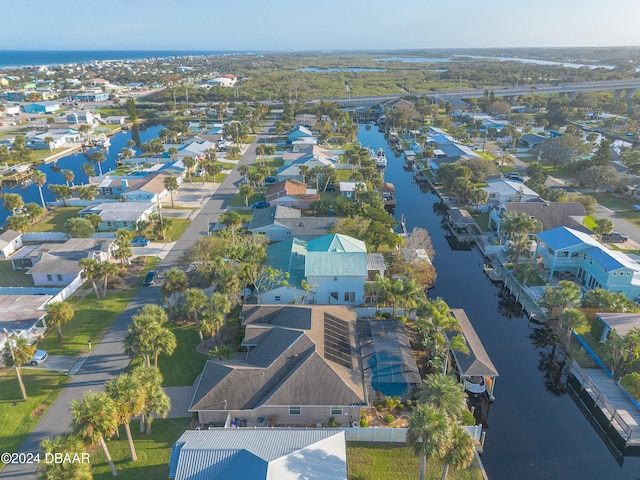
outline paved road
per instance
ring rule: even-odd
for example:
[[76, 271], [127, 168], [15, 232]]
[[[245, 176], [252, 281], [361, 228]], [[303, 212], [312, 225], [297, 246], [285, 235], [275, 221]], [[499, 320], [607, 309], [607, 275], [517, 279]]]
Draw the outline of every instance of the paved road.
[[[129, 362], [128, 356], [124, 353], [123, 344], [127, 328], [133, 314], [144, 305], [150, 303], [159, 303], [160, 299], [159, 286], [141, 288], [137, 294], [100, 342], [96, 345], [79, 371], [66, 386], [21, 446], [19, 452], [37, 452], [40, 441], [46, 437], [60, 434], [69, 430], [71, 415], [69, 407], [72, 400], [82, 398], [83, 392], [87, 390], [102, 391], [105, 382], [124, 371]], [[192, 246], [198, 239], [207, 234], [209, 222], [218, 220], [232, 197], [236, 193], [241, 176], [235, 167], [217, 190], [205, 204], [192, 223], [165, 258], [160, 262], [160, 269], [167, 269], [177, 264], [178, 260], [188, 248]], [[0, 479], [35, 479], [37, 465], [7, 465], [0, 474]], [[252, 163], [256, 160], [255, 148], [259, 142], [264, 142], [267, 135], [262, 132], [248, 148], [238, 165]], [[180, 393], [175, 398], [187, 399], [188, 395]], [[263, 131], [267, 132], [269, 127], [273, 126], [273, 122], [268, 122]], [[174, 407], [173, 411], [181, 411], [185, 409]]]

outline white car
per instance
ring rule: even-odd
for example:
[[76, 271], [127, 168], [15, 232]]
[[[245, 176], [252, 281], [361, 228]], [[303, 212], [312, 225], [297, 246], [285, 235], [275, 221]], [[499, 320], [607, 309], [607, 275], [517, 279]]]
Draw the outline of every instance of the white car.
[[48, 357], [48, 355], [46, 351], [42, 350], [37, 350], [30, 361], [30, 365], [35, 366], [39, 365], [45, 362]]

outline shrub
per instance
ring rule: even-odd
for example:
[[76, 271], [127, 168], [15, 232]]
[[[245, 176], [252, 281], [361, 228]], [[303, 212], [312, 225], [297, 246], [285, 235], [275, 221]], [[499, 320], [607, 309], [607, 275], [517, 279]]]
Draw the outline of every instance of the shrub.
[[336, 421], [335, 417], [330, 417], [328, 422], [328, 426], [332, 428], [335, 428], [340, 426], [340, 423]]
[[471, 426], [476, 425], [476, 420], [473, 414], [468, 410], [464, 410], [462, 414], [461, 423], [465, 426]]
[[361, 418], [360, 421], [360, 427], [368, 427], [368, 420], [367, 422], [366, 418]]
[[392, 414], [388, 413], [390, 414], [386, 414], [383, 419], [385, 423], [390, 424], [394, 422], [395, 421], [395, 417]]
[[629, 374], [625, 375], [620, 379], [620, 383], [623, 388], [632, 396], [637, 400], [640, 400], [640, 373], [634, 372]]
[[412, 400], [411, 399], [407, 399], [405, 403], [408, 408], [410, 408], [413, 404]]

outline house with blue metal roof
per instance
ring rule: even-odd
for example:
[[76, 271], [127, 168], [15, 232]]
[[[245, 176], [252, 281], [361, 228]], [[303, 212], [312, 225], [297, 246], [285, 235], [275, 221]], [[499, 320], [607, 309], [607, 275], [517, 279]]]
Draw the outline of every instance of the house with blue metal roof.
[[169, 478], [180, 480], [236, 480], [286, 479], [347, 480], [346, 443], [344, 430], [330, 429], [260, 428], [262, 429], [230, 429], [194, 430], [186, 431], [175, 443], [171, 451]]
[[606, 247], [587, 234], [567, 227], [560, 227], [538, 233], [537, 238], [536, 256], [542, 263], [544, 267], [549, 273], [549, 283], [556, 274], [570, 274], [575, 276], [581, 285], [588, 289], [600, 288], [612, 292], [622, 293], [628, 298], [634, 300], [640, 296], [640, 265], [623, 253]]

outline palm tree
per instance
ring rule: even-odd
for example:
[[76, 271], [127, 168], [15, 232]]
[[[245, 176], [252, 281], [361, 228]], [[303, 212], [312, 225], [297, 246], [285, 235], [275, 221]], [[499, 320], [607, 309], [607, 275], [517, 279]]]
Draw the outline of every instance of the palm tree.
[[72, 426], [78, 436], [90, 445], [99, 442], [107, 459], [113, 476], [117, 476], [117, 471], [106, 444], [104, 437], [113, 435], [117, 431], [118, 423], [118, 414], [115, 404], [104, 392], [98, 393], [88, 391], [84, 393], [82, 400], [74, 400], [71, 402]]
[[244, 197], [245, 201], [245, 207], [248, 207], [248, 200], [250, 196], [254, 194], [254, 190], [249, 183], [243, 183], [239, 188], [239, 193]]
[[420, 403], [428, 403], [445, 411], [450, 418], [460, 420], [464, 412], [467, 411], [466, 398], [463, 385], [450, 375], [437, 373], [427, 375], [418, 388], [418, 398]]
[[178, 189], [179, 186], [176, 177], [170, 176], [168, 176], [164, 178], [164, 183], [165, 189], [169, 191], [170, 192], [171, 200], [171, 205], [173, 209], [174, 207], [174, 201], [173, 192]]
[[154, 415], [165, 419], [171, 407], [171, 401], [162, 388], [162, 375], [157, 367], [151, 367], [137, 366], [131, 373], [140, 389], [143, 397], [143, 406], [140, 418], [140, 431], [151, 435], [151, 426]]
[[184, 292], [188, 287], [188, 281], [186, 273], [176, 268], [172, 268], [165, 273], [165, 278], [162, 284], [161, 289], [162, 293], [168, 296], [169, 300], [169, 305], [172, 315], [176, 313], [178, 300], [178, 294]]
[[571, 335], [573, 328], [584, 324], [587, 320], [585, 314], [581, 311], [574, 308], [566, 308], [560, 316], [560, 323], [564, 325], [567, 329], [566, 344], [566, 351], [568, 355], [570, 353]]
[[92, 161], [98, 165], [99, 171], [99, 175], [102, 176], [102, 174], [101, 163], [105, 161], [106, 160], [106, 156], [103, 152], [99, 151], [98, 151], [94, 153], [92, 157]]
[[101, 295], [97, 285], [96, 281], [99, 277], [99, 273], [98, 269], [99, 261], [93, 258], [84, 258], [79, 261], [79, 264], [83, 271], [83, 277], [91, 281], [95, 293], [97, 298], [100, 299]]
[[83, 173], [89, 177], [95, 176], [95, 168], [92, 164], [88, 163], [86, 163], [82, 165], [81, 169]]
[[75, 179], [75, 175], [73, 171], [71, 170], [64, 170], [62, 173], [68, 186], [70, 187], [71, 186], [70, 183]]
[[247, 177], [249, 173], [250, 169], [250, 168], [248, 165], [244, 164], [239, 166], [238, 165], [238, 170], [239, 174], [243, 176], [243, 177]]
[[142, 307], [137, 314], [133, 315], [132, 322], [128, 327], [125, 339], [125, 352], [132, 358], [142, 357], [145, 366], [150, 367], [152, 356], [154, 360], [154, 366], [157, 366], [159, 353], [163, 352], [170, 356], [175, 349], [177, 344], [176, 338], [172, 331], [166, 327], [167, 320], [167, 316], [161, 306], [153, 304], [147, 304]]
[[[580, 304], [582, 293], [580, 287], [573, 282], [567, 280], [563, 280], [558, 282], [557, 286], [546, 288], [538, 301], [539, 306], [548, 310], [548, 316], [551, 316], [554, 308], [559, 308], [561, 313], [567, 308], [576, 306]], [[562, 323], [561, 319], [558, 323], [557, 329], [558, 333], [562, 327]]]
[[[92, 480], [91, 464], [85, 461], [71, 462], [51, 462], [48, 461], [39, 463], [39, 478], [45, 480]], [[68, 454], [72, 456], [76, 454], [88, 456], [83, 445], [81, 440], [75, 435], [69, 433], [65, 433], [52, 438], [48, 437], [41, 441], [40, 448], [46, 454], [58, 454], [56, 453]]]
[[426, 464], [428, 458], [434, 458], [438, 459], [444, 457], [448, 445], [451, 437], [450, 421], [445, 412], [430, 404], [420, 404], [413, 412], [409, 418], [406, 439], [416, 456], [421, 456], [420, 480], [425, 480]]
[[200, 315], [207, 303], [207, 298], [204, 292], [198, 288], [190, 288], [185, 291], [185, 309], [188, 316], [192, 318], [198, 328], [198, 331], [201, 342], [203, 339], [202, 331], [200, 328]]
[[194, 158], [190, 156], [186, 156], [182, 161], [184, 165], [186, 168], [188, 178], [191, 183], [192, 180], [191, 176], [192, 172], [193, 167], [194, 168], [196, 163]]
[[450, 441], [442, 458], [444, 465], [441, 480], [447, 480], [448, 469], [450, 465], [456, 470], [461, 470], [467, 468], [471, 463], [475, 455], [475, 447], [472, 439], [463, 427], [459, 425], [454, 425], [451, 429], [451, 436]]
[[32, 178], [34, 182], [38, 186], [42, 207], [46, 210], [45, 202], [43, 197], [42, 188], [46, 182], [47, 179], [46, 174], [36, 169], [33, 174]]
[[124, 425], [127, 436], [132, 461], [137, 461], [137, 456], [131, 433], [130, 425], [131, 418], [141, 414], [144, 406], [144, 394], [140, 389], [136, 378], [131, 373], [125, 373], [105, 383], [105, 389], [106, 393], [115, 404], [118, 416], [118, 425]]
[[63, 302], [55, 302], [46, 304], [46, 310], [45, 323], [48, 325], [56, 328], [59, 343], [61, 344], [63, 340], [61, 328], [62, 325], [69, 322], [74, 317], [74, 312], [73, 308], [69, 303]]
[[35, 351], [35, 347], [29, 345], [27, 339], [23, 337], [10, 338], [6, 329], [5, 328], [5, 333], [7, 336], [7, 340], [5, 343], [3, 353], [3, 358], [4, 362], [7, 367], [15, 366], [16, 374], [24, 402], [27, 401], [27, 395], [21, 374], [21, 365], [25, 364], [32, 358]]
[[227, 314], [231, 311], [231, 302], [226, 294], [218, 292], [213, 292], [210, 298], [211, 306], [215, 311], [220, 312], [223, 316], [223, 327], [226, 327]]

